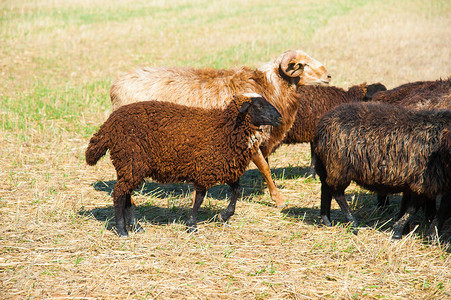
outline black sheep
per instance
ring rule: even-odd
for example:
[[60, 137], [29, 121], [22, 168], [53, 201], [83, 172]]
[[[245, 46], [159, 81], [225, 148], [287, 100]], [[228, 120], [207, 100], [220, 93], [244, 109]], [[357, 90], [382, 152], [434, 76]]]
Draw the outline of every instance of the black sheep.
[[[368, 102], [344, 104], [326, 114], [319, 122], [314, 141], [314, 151], [317, 156], [316, 169], [321, 180], [321, 216], [325, 224], [330, 226], [330, 208], [332, 196], [336, 199], [347, 218], [353, 226], [357, 225], [344, 196], [344, 191], [351, 181], [372, 191], [383, 194], [404, 192], [414, 196], [417, 203], [425, 199], [434, 199], [437, 195], [445, 193], [451, 189], [451, 171], [444, 162], [450, 161], [451, 145], [447, 143], [446, 133], [451, 125], [451, 111], [443, 110], [417, 111], [394, 105]], [[404, 226], [415, 211], [408, 208], [394, 225], [394, 237], [400, 237]]]
[[437, 240], [445, 221], [449, 218], [451, 217], [451, 191], [446, 193], [442, 196], [440, 206], [435, 217], [432, 221], [427, 232], [427, 235], [430, 240]]
[[[445, 80], [441, 79], [433, 81], [419, 81], [407, 83], [386, 91], [377, 92], [373, 97], [373, 101], [381, 102], [404, 106], [413, 109], [444, 109], [451, 110], [451, 76]], [[401, 207], [401, 211], [414, 210], [418, 202], [414, 196], [404, 193]], [[433, 218], [436, 210], [435, 207], [435, 201], [420, 200], [421, 203], [424, 203], [423, 208], [429, 221]], [[378, 194], [378, 207], [384, 207], [388, 206], [389, 202], [387, 195]]]
[[189, 107], [168, 102], [150, 101], [139, 102], [124, 106], [114, 111], [91, 139], [86, 154], [86, 160], [89, 165], [93, 165], [110, 149], [110, 156], [117, 173], [117, 182], [114, 188], [113, 198], [117, 231], [122, 236], [127, 236], [125, 215], [128, 215], [132, 227], [138, 226], [134, 217], [130, 193], [141, 184], [147, 176], [162, 183], [179, 182], [187, 182], [195, 185], [195, 200], [190, 218], [187, 223], [191, 230], [195, 230], [197, 213], [207, 189], [217, 183], [228, 183], [232, 189], [232, 195], [228, 208], [220, 214], [224, 221], [234, 214], [236, 201], [240, 193], [239, 180], [261, 143], [261, 125], [269, 125], [278, 126], [281, 121], [281, 114], [259, 94], [244, 94], [233, 98], [225, 109], [208, 109]]
[[[441, 201], [440, 206], [435, 217], [431, 223], [427, 233], [429, 239], [433, 240], [437, 239], [445, 221], [451, 217], [451, 191], [449, 191], [443, 195]], [[444, 136], [442, 139], [441, 147], [440, 151], [443, 153], [448, 153], [447, 158], [444, 162], [445, 167], [451, 172], [451, 127], [444, 131]]]

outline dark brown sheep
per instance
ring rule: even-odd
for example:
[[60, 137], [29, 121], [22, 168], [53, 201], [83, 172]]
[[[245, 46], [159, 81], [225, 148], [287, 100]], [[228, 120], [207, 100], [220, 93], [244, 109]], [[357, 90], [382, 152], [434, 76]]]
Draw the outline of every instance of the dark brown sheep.
[[319, 62], [300, 50], [290, 50], [256, 69], [245, 67], [229, 70], [207, 69], [196, 69], [185, 67], [145, 67], [122, 75], [114, 81], [110, 89], [110, 97], [114, 110], [123, 105], [140, 101], [159, 99], [166, 101], [194, 107], [213, 108], [224, 108], [228, 103], [232, 95], [251, 92], [259, 93], [272, 104], [282, 114], [282, 124], [276, 128], [269, 127], [263, 128], [261, 149], [254, 154], [252, 160], [261, 172], [267, 184], [271, 197], [278, 207], [285, 207], [285, 202], [276, 187], [271, 177], [270, 169], [265, 159], [276, 145], [282, 140], [293, 123], [298, 106], [296, 98], [296, 87], [304, 85], [328, 84], [330, 76], [325, 67]]
[[[427, 81], [420, 81], [404, 84], [390, 90], [378, 92], [374, 95], [372, 101], [381, 102], [404, 106], [413, 109], [446, 109], [451, 110], [451, 77], [445, 80]], [[388, 197], [385, 195], [378, 195], [378, 207], [386, 207], [389, 203]], [[431, 212], [435, 211], [435, 202], [425, 201], [425, 211]], [[407, 199], [403, 199], [402, 205], [408, 205], [407, 203], [410, 196], [407, 196]], [[426, 207], [431, 204], [434, 207]], [[408, 208], [402, 207], [402, 211]]]
[[298, 93], [297, 97], [299, 105], [295, 120], [291, 128], [282, 142], [286, 144], [310, 143], [311, 149], [311, 163], [308, 175], [315, 176], [314, 166], [315, 162], [315, 156], [313, 150], [313, 142], [316, 126], [321, 117], [327, 112], [340, 104], [358, 101], [369, 101], [374, 93], [379, 91], [386, 90], [385, 86], [379, 83], [369, 85], [363, 84], [350, 87], [347, 91], [341, 88], [333, 86], [301, 86], [297, 88]]
[[229, 206], [220, 216], [225, 221], [234, 214], [236, 201], [240, 193], [239, 180], [261, 143], [261, 125], [278, 126], [281, 122], [281, 114], [261, 96], [256, 94], [245, 94], [233, 98], [225, 109], [212, 109], [194, 108], [167, 102], [151, 101], [139, 102], [124, 106], [113, 112], [92, 138], [86, 151], [86, 160], [89, 165], [93, 165], [110, 149], [110, 156], [117, 173], [117, 182], [114, 188], [113, 198], [117, 231], [122, 237], [127, 235], [125, 215], [129, 216], [129, 222], [132, 227], [138, 226], [134, 217], [130, 193], [141, 184], [147, 176], [162, 183], [179, 182], [186, 182], [194, 184], [196, 194], [192, 212], [187, 224], [192, 229], [196, 228], [197, 211], [203, 200], [207, 189], [217, 183], [228, 183], [232, 189], [232, 195]]
[[[330, 226], [330, 208], [332, 196], [336, 199], [347, 218], [355, 227], [357, 224], [344, 197], [344, 191], [352, 180], [367, 189], [383, 194], [403, 192], [415, 196], [416, 201], [424, 199], [434, 199], [437, 195], [445, 193], [451, 189], [451, 177], [450, 170], [444, 162], [449, 161], [451, 149], [447, 143], [446, 131], [451, 125], [451, 111], [445, 110], [411, 110], [400, 106], [381, 103], [361, 103], [342, 104], [326, 114], [319, 122], [314, 141], [314, 149], [317, 159], [315, 167], [321, 180], [321, 216], [325, 224]], [[401, 211], [399, 219], [394, 226], [394, 238], [401, 237], [404, 226], [415, 211], [409, 208], [406, 212]], [[415, 208], [422, 203], [415, 203]]]
[[[437, 240], [444, 223], [447, 219], [451, 217], [451, 191], [449, 191], [443, 195], [441, 201], [440, 206], [435, 217], [431, 223], [427, 233], [429, 240]], [[449, 154], [445, 156], [444, 164], [450, 174], [451, 172], [451, 126], [445, 130], [442, 140], [440, 151], [442, 153], [446, 153]]]
[[372, 100], [374, 101], [400, 105], [414, 109], [446, 109], [451, 110], [451, 77], [445, 80], [427, 81], [419, 81], [405, 84], [390, 90], [378, 92], [374, 95]]
[[442, 228], [446, 220], [450, 218], [451, 216], [451, 191], [446, 193], [442, 196], [442, 197], [439, 209], [438, 210], [436, 215], [432, 221], [427, 232], [428, 239], [432, 241], [437, 241]]
[[[439, 209], [436, 211], [436, 202], [434, 198], [428, 198], [424, 195], [420, 195], [405, 192], [402, 199], [400, 212], [398, 215], [398, 219], [402, 217], [407, 211], [410, 214], [414, 214], [421, 205], [425, 212], [427, 220], [431, 222], [427, 234], [428, 237], [431, 241], [438, 240], [439, 235], [444, 223], [451, 215], [451, 191], [447, 191], [442, 197]], [[444, 129], [439, 152], [444, 154], [442, 163], [444, 164], [444, 168], [448, 171], [449, 177], [451, 177], [451, 127]], [[399, 227], [404, 226], [408, 224], [403, 225], [402, 222], [398, 222]], [[401, 238], [401, 236], [393, 236], [396, 238]]]

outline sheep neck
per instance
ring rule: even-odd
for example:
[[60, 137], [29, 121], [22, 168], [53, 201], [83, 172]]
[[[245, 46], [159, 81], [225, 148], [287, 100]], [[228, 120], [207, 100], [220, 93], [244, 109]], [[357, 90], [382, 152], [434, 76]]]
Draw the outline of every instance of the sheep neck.
[[229, 106], [223, 111], [222, 120], [218, 126], [221, 132], [224, 136], [225, 144], [220, 146], [231, 150], [224, 149], [224, 153], [230, 152], [230, 155], [233, 160], [238, 160], [247, 165], [249, 162], [252, 155], [258, 148], [260, 144], [261, 131], [258, 126], [251, 124], [248, 115], [240, 115], [235, 107]]

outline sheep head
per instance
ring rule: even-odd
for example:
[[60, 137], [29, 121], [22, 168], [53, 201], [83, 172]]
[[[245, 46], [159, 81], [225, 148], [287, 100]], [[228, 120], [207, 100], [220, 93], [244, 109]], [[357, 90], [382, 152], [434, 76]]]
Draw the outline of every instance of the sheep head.
[[326, 69], [323, 64], [314, 59], [304, 52], [300, 50], [290, 50], [282, 54], [279, 67], [281, 72], [285, 75], [289, 77], [296, 85], [325, 85], [329, 84], [331, 77]]
[[371, 101], [374, 94], [381, 91], [386, 91], [387, 89], [384, 84], [378, 83], [374, 83], [376, 84], [371, 84], [366, 87], [367, 91], [365, 95], [365, 101]]
[[236, 95], [233, 97], [233, 101], [238, 109], [240, 115], [244, 116], [248, 115], [252, 125], [257, 126], [265, 125], [278, 126], [282, 123], [282, 119], [281, 115], [278, 110], [263, 97], [261, 95], [254, 93], [245, 93], [247, 94]]

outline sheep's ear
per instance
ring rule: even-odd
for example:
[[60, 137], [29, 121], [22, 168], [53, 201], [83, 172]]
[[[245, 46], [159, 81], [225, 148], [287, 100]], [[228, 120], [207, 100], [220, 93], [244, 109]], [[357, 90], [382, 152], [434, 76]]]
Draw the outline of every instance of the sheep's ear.
[[242, 114], [243, 113], [247, 112], [249, 108], [251, 105], [252, 104], [248, 102], [244, 102], [242, 106], [240, 107], [239, 112], [240, 113]]

